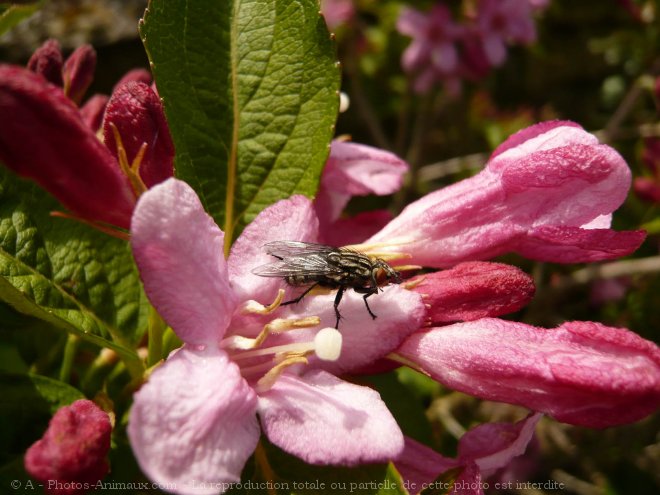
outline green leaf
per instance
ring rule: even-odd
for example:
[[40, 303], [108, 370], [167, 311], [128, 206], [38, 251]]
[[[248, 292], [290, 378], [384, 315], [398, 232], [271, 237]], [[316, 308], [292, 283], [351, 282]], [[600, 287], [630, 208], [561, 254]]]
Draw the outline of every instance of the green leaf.
[[319, 11], [319, 0], [231, 0], [210, 3], [205, 0], [163, 0], [149, 3], [141, 28], [141, 34], [150, 59], [177, 151], [175, 164], [177, 176], [186, 181], [197, 191], [205, 207], [226, 233], [227, 247], [243, 227], [268, 205], [297, 193], [312, 196], [317, 191], [319, 177], [328, 154], [338, 108], [339, 71], [332, 41]]
[[45, 1], [46, 0], [41, 0], [41, 1], [24, 5], [8, 4], [10, 5], [0, 4], [0, 36], [25, 19], [32, 15], [41, 8]]
[[80, 391], [66, 384], [43, 376], [0, 373], [0, 417], [4, 418], [0, 424], [0, 464], [4, 464], [18, 455], [22, 455], [26, 448], [43, 434], [52, 415], [60, 408], [85, 397]]
[[127, 360], [127, 365], [139, 363], [134, 347], [146, 325], [147, 304], [131, 254], [128, 243], [96, 231], [78, 222], [50, 216], [50, 212], [63, 209], [56, 201], [32, 183], [18, 178], [4, 169], [0, 169], [0, 299], [21, 313], [38, 318], [56, 327], [77, 335], [97, 345], [112, 348]]

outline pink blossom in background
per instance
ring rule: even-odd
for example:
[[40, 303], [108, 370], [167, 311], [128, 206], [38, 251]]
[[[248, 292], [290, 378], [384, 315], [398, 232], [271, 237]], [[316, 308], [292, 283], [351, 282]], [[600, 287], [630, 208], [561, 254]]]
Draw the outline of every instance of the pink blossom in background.
[[465, 433], [459, 441], [457, 459], [445, 458], [433, 450], [407, 437], [404, 452], [394, 462], [410, 493], [416, 494], [427, 488], [434, 488], [433, 484], [441, 474], [451, 469], [458, 469], [459, 473], [454, 482], [455, 486], [448, 494], [453, 495], [483, 495], [482, 481], [499, 469], [506, 467], [517, 457], [523, 454], [534, 435], [535, 428], [542, 415], [532, 414], [515, 424], [503, 423], [490, 423], [480, 425]]
[[59, 409], [50, 421], [48, 428], [43, 437], [35, 443], [27, 450], [24, 461], [27, 473], [43, 484], [45, 492], [52, 495], [70, 495], [87, 493], [84, 484], [93, 485], [104, 477], [109, 471], [107, 456], [110, 449], [112, 426], [108, 415], [90, 400], [80, 400]]
[[450, 11], [443, 3], [436, 3], [427, 14], [406, 6], [401, 10], [397, 23], [397, 29], [401, 34], [411, 37], [412, 41], [402, 56], [402, 66], [404, 71], [414, 76], [414, 90], [420, 93], [428, 92], [435, 84], [443, 83], [451, 95], [460, 92], [461, 81], [465, 79], [472, 80], [484, 77], [495, 67], [502, 65], [506, 59], [508, 44], [529, 44], [536, 40], [536, 30], [533, 14], [547, 7], [549, 0], [480, 0], [469, 6], [465, 18], [460, 21], [454, 20]]
[[355, 8], [353, 4], [353, 0], [321, 0], [321, 11], [325, 19], [329, 29], [333, 30], [350, 21], [355, 16]]
[[660, 204], [660, 138], [645, 138], [643, 145], [642, 161], [647, 170], [647, 175], [634, 178], [633, 188], [636, 194], [639, 198], [652, 203]]
[[437, 3], [429, 13], [424, 13], [410, 7], [404, 7], [399, 16], [396, 27], [401, 34], [412, 37], [412, 42], [402, 55], [402, 66], [405, 72], [415, 74], [414, 89], [418, 92], [427, 92], [435, 82], [455, 79], [458, 74], [460, 60], [456, 44], [463, 34], [463, 28], [454, 21], [448, 8], [441, 3]]

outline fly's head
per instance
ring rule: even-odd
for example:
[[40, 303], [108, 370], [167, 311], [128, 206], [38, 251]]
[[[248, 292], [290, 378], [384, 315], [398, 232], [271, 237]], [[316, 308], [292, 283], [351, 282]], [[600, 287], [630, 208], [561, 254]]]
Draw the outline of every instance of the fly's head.
[[387, 283], [393, 283], [400, 284], [402, 281], [400, 273], [390, 266], [388, 263], [381, 259], [376, 259], [374, 262], [374, 267], [381, 270]]

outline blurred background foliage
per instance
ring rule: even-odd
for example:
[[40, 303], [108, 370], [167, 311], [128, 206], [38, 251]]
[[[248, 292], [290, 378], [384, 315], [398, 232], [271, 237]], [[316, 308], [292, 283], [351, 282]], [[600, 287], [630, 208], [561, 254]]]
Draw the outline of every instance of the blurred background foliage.
[[[354, 141], [392, 150], [411, 163], [411, 173], [402, 192], [392, 197], [355, 198], [348, 207], [352, 213], [381, 206], [397, 211], [414, 198], [476, 173], [483, 165], [494, 147], [515, 131], [540, 120], [573, 119], [621, 152], [636, 177], [650, 175], [643, 163], [644, 138], [660, 137], [660, 103], [653, 87], [660, 73], [660, 4], [651, 0], [551, 0], [547, 8], [536, 15], [537, 41], [528, 46], [509, 46], [507, 61], [481, 79], [463, 82], [459, 94], [451, 95], [439, 84], [426, 94], [416, 94], [401, 67], [401, 55], [411, 40], [396, 31], [396, 21], [403, 4], [428, 12], [436, 1], [354, 0], [355, 16], [335, 29], [338, 58], [343, 66], [343, 90], [350, 96], [351, 106], [338, 117], [337, 135], [350, 135]], [[611, 326], [624, 326], [657, 343], [660, 318], [659, 205], [632, 194], [614, 217], [617, 230], [649, 228], [649, 238], [631, 260], [590, 267], [535, 263], [512, 256], [505, 258], [533, 275], [538, 292], [532, 304], [511, 318], [547, 328], [568, 320], [595, 320]], [[557, 480], [566, 486], [561, 492], [584, 495], [651, 494], [660, 492], [660, 418], [656, 415], [636, 424], [601, 431], [579, 428], [544, 419], [539, 425], [537, 438], [525, 458], [515, 462], [499, 479]], [[99, 60], [91, 93], [109, 93], [115, 82], [129, 69], [149, 66], [136, 26], [146, 4], [145, 0], [51, 0], [35, 14], [0, 37], [0, 61], [24, 64], [34, 49], [50, 36], [59, 39], [66, 53], [85, 42], [95, 45]], [[517, 420], [525, 413], [514, 406], [484, 402], [446, 389], [408, 370], [373, 378], [369, 383], [378, 388], [406, 433], [448, 455], [454, 453], [458, 438], [466, 429], [481, 422]], [[5, 306], [0, 307], [0, 366], [7, 371], [22, 372], [28, 370], [56, 378], [66, 338], [57, 332], [43, 332], [44, 323], [24, 317]], [[139, 475], [125, 442], [113, 449], [111, 477], [131, 479]], [[73, 371], [74, 381], [85, 390], [95, 378], [87, 372], [97, 350], [81, 346]], [[457, 17], [474, 2], [450, 0], [444, 2]], [[524, 494], [555, 493], [530, 489], [514, 489], [510, 493]], [[19, 450], [38, 437], [19, 440]]]

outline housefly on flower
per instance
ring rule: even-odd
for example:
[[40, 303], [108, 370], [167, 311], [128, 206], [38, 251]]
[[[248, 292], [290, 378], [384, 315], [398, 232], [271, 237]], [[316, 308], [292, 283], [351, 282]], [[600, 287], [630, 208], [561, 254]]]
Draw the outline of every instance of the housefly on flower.
[[376, 316], [370, 309], [367, 298], [377, 293], [381, 285], [392, 283], [401, 283], [400, 274], [386, 262], [380, 258], [373, 259], [362, 253], [346, 248], [338, 248], [319, 244], [291, 241], [275, 241], [264, 245], [266, 252], [278, 261], [254, 268], [251, 273], [266, 277], [282, 277], [290, 286], [299, 287], [309, 286], [301, 295], [281, 305], [298, 303], [315, 287], [338, 289], [334, 302], [336, 321], [335, 328], [337, 328], [341, 317], [338, 307], [345, 291], [350, 288], [360, 294], [364, 294], [363, 299], [368, 312], [374, 320]]

